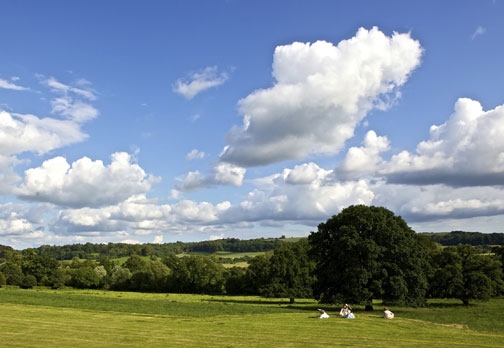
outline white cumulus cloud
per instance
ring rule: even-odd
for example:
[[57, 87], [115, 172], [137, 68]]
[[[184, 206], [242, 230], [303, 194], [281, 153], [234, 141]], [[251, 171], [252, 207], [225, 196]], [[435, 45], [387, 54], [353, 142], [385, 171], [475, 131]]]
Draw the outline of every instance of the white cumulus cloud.
[[57, 157], [47, 160], [39, 167], [26, 170], [23, 182], [18, 190], [18, 196], [26, 200], [49, 202], [58, 205], [72, 207], [93, 207], [111, 205], [125, 200], [134, 195], [148, 192], [153, 184], [157, 179], [147, 175], [139, 165], [131, 162], [131, 156], [126, 153], [116, 153], [111, 156], [111, 163], [107, 166], [100, 160], [93, 161], [85, 156], [70, 165], [64, 157]]
[[332, 170], [326, 170], [313, 163], [300, 164], [291, 169], [287, 168], [280, 173], [258, 179], [252, 181], [256, 188], [239, 204], [229, 208], [222, 216], [222, 221], [246, 221], [250, 222], [271, 220], [283, 223], [294, 222], [300, 223], [305, 222], [315, 225], [331, 216], [345, 207], [352, 204], [370, 204], [373, 200], [374, 194], [365, 180], [342, 182], [332, 181]]
[[195, 191], [199, 189], [206, 188], [217, 185], [222, 185], [241, 186], [247, 169], [228, 163], [219, 163], [212, 169], [212, 173], [208, 175], [203, 174], [198, 171], [191, 171], [182, 179], [180, 184], [176, 185], [176, 189], [182, 191], [189, 191], [187, 192]]
[[346, 140], [353, 136], [355, 128], [373, 108], [386, 109], [398, 95], [398, 88], [405, 83], [411, 73], [420, 63], [422, 49], [418, 41], [412, 39], [409, 33], [404, 34], [394, 33], [390, 38], [375, 27], [369, 30], [361, 28], [353, 38], [340, 42], [337, 46], [325, 41], [318, 41], [312, 44], [299, 42], [275, 48], [273, 60], [273, 75], [275, 82], [273, 87], [255, 91], [240, 101], [238, 105], [243, 117], [243, 126], [232, 128], [227, 137], [228, 144], [221, 153], [220, 160], [246, 167], [263, 165], [290, 159], [300, 159], [313, 153], [336, 154], [343, 148]]
[[453, 113], [446, 122], [440, 125], [433, 125], [430, 130], [430, 138], [418, 144], [415, 153], [403, 151], [393, 156], [389, 162], [383, 166], [380, 172], [386, 176], [389, 182], [415, 184], [444, 184], [454, 186], [475, 186], [498, 185], [504, 184], [504, 104], [491, 110], [484, 111], [481, 104], [477, 101], [466, 98], [460, 98], [456, 103]]
[[34, 152], [38, 154], [44, 154], [54, 149], [78, 142], [82, 141], [88, 137], [82, 132], [79, 125], [69, 120], [59, 120], [51, 118], [40, 118], [34, 115], [23, 115], [0, 111], [0, 154], [5, 155], [9, 155], [20, 154], [24, 152]]
[[380, 137], [373, 131], [369, 131], [366, 135], [362, 147], [351, 147], [347, 152], [346, 156], [338, 165], [335, 171], [336, 176], [340, 179], [347, 180], [357, 179], [365, 175], [374, 175], [377, 168], [383, 161], [380, 155], [383, 152], [389, 150], [389, 140], [385, 137]]

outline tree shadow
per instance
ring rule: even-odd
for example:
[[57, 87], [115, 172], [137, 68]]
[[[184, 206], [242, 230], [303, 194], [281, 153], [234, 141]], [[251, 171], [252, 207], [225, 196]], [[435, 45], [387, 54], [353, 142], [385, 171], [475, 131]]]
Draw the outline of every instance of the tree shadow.
[[[305, 301], [301, 300], [297, 301], [292, 305], [288, 299], [284, 300], [270, 300], [268, 299], [260, 300], [241, 299], [229, 298], [230, 299], [222, 298], [203, 299], [202, 301], [207, 302], [235, 304], [252, 305], [277, 306], [281, 307], [285, 309], [292, 309], [298, 311], [303, 311], [310, 312], [317, 311], [318, 308], [322, 308], [317, 304], [315, 304], [311, 301]], [[329, 312], [334, 312], [337, 310], [335, 309], [331, 307], [324, 306], [324, 309]], [[339, 314], [339, 308], [337, 309]]]
[[234, 299], [231, 298], [227, 299], [221, 299], [212, 298], [210, 299], [205, 299], [201, 301], [218, 302], [226, 303], [224, 302], [233, 303], [247, 304], [264, 305], [293, 305], [291, 306], [306, 304], [304, 305], [311, 304], [313, 303], [310, 301], [297, 301], [293, 304], [290, 303], [289, 300], [275, 301], [267, 299], [261, 300]]
[[476, 303], [471, 303], [468, 305], [464, 305], [462, 302], [458, 303], [441, 303], [437, 302], [439, 303], [428, 303], [425, 308], [459, 308], [457, 307], [466, 308], [471, 307], [476, 305]]

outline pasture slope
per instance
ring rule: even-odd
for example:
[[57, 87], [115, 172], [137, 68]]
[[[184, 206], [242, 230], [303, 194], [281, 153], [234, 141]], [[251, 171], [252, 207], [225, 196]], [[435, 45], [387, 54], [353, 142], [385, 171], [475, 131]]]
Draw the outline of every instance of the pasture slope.
[[0, 347], [86, 347], [144, 347], [205, 347], [235, 348], [254, 347], [421, 347], [504, 347], [504, 299], [496, 299], [483, 303], [474, 303], [467, 307], [463, 306], [456, 301], [432, 300], [427, 308], [392, 308], [396, 314], [396, 318], [392, 320], [381, 319], [381, 303], [376, 303], [374, 312], [366, 312], [356, 305], [356, 319], [350, 320], [337, 317], [339, 308], [328, 306], [324, 307], [331, 317], [327, 319], [318, 319], [317, 302], [308, 299], [289, 305], [287, 299], [266, 299], [258, 297], [239, 297], [173, 294], [149, 294], [65, 289], [61, 290], [38, 289], [24, 290], [8, 287], [0, 289], [0, 306], [2, 317], [0, 321]]

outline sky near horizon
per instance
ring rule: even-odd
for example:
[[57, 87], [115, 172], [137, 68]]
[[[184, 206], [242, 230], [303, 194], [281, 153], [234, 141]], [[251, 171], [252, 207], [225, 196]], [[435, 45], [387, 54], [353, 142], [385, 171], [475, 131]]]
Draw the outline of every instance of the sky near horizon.
[[209, 1], [95, 1], [3, 1], [0, 25], [0, 244], [20, 248], [81, 243], [157, 243], [235, 238], [242, 239], [305, 236], [345, 207], [356, 204], [383, 206], [401, 217], [417, 232], [465, 231], [504, 232], [504, 0], [428, 1], [306, 1], [292, 0], [258, 1], [221, 0]]

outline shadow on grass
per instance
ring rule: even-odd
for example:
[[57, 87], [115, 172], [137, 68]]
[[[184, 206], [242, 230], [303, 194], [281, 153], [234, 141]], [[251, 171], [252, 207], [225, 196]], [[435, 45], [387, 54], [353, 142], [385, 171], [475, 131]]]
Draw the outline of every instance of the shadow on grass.
[[337, 308], [332, 305], [325, 305], [323, 306], [319, 304], [313, 303], [313, 301], [302, 300], [296, 301], [292, 304], [287, 300], [272, 300], [266, 299], [262, 300], [258, 300], [226, 298], [212, 298], [201, 300], [204, 302], [211, 302], [225, 304], [232, 304], [253, 305], [264, 306], [266, 307], [277, 306], [281, 307], [285, 309], [290, 309], [298, 311], [303, 311], [310, 312], [317, 311], [318, 308], [324, 308], [328, 312], [338, 312], [339, 314], [340, 308]]
[[468, 308], [473, 307], [477, 304], [475, 303], [471, 303], [468, 305], [464, 305], [462, 302], [458, 303], [437, 303], [433, 302], [435, 303], [428, 303], [426, 306], [426, 308]]
[[292, 306], [299, 305], [313, 305], [313, 301], [297, 301], [293, 304], [291, 304], [288, 300], [280, 301], [264, 299], [265, 300], [259, 300], [237, 299], [232, 299], [234, 298], [224, 299], [220, 298], [218, 299], [213, 298], [209, 299], [202, 299], [201, 302], [218, 302], [227, 303], [225, 302], [232, 303], [246, 304], [261, 305], [293, 305]]

